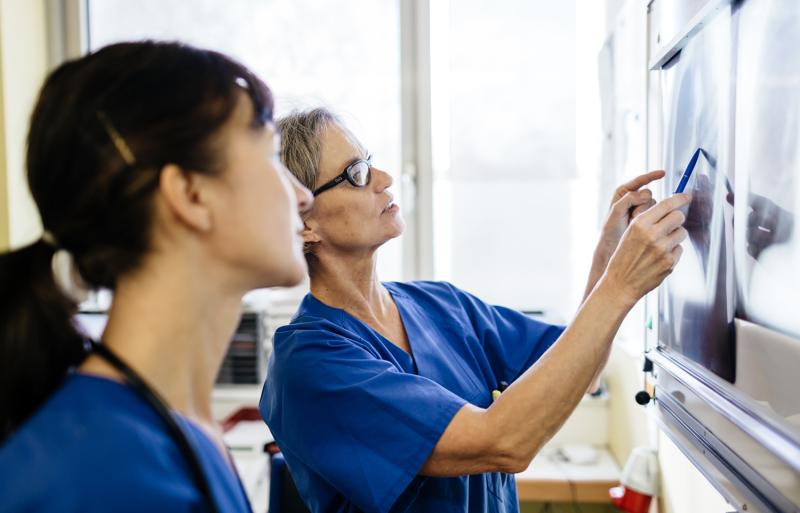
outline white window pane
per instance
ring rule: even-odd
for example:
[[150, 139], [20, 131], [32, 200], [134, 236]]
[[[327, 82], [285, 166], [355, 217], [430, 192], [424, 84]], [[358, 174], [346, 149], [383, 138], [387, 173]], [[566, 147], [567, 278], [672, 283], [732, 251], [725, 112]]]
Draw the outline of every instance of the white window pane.
[[[542, 0], [508, 0], [499, 4], [485, 0], [452, 0], [443, 15], [434, 4], [432, 28], [434, 91], [440, 92], [433, 103], [434, 119], [446, 119], [433, 133], [446, 135], [434, 138], [435, 224], [435, 270], [437, 278], [447, 279], [485, 299], [524, 309], [543, 309], [565, 316], [570, 307], [573, 267], [570, 248], [576, 171], [575, 156], [575, 2], [553, 2]], [[594, 219], [585, 220], [588, 232], [594, 231]]]
[[454, 177], [486, 180], [488, 173], [492, 179], [531, 179], [545, 177], [567, 178], [575, 173], [575, 7], [573, 2], [553, 2], [542, 0], [507, 0], [499, 4], [485, 0], [459, 0], [451, 2], [450, 41], [450, 92], [452, 173]]
[[564, 285], [569, 278], [569, 264], [570, 242], [565, 229], [569, 222], [570, 200], [570, 184], [565, 181], [507, 182], [452, 181], [452, 220], [448, 241], [452, 252], [451, 279], [460, 287], [477, 294], [484, 300], [528, 310], [551, 309], [569, 302], [569, 289]]

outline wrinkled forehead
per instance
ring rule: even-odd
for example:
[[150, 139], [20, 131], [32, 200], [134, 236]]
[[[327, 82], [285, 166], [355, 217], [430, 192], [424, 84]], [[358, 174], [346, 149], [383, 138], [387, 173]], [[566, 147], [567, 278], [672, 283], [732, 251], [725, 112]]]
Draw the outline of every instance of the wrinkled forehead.
[[335, 121], [331, 121], [324, 129], [325, 135], [322, 137], [327, 140], [331, 145], [337, 147], [337, 149], [346, 150], [353, 154], [352, 158], [362, 158], [366, 157], [366, 149], [357, 137], [345, 126]]
[[354, 160], [368, 157], [366, 149], [350, 130], [337, 123], [331, 122], [323, 131], [321, 135], [322, 149], [319, 169], [320, 175], [320, 180], [337, 175], [349, 164]]

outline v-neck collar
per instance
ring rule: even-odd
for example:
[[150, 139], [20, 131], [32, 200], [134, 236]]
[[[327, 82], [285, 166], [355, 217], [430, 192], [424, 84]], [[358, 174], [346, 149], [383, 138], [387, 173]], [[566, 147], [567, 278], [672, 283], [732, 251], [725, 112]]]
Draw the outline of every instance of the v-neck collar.
[[414, 374], [419, 374], [419, 369], [417, 361], [417, 342], [422, 339], [415, 336], [414, 330], [410, 321], [411, 317], [406, 309], [406, 305], [402, 300], [409, 299], [404, 293], [385, 281], [381, 283], [390, 294], [396, 306], [408, 340], [409, 347], [411, 352], [407, 352], [388, 339], [368, 324], [346, 310], [328, 305], [309, 292], [307, 297], [312, 305], [329, 311], [337, 315], [340, 320], [350, 323], [355, 323], [380, 339], [394, 355], [410, 361]]

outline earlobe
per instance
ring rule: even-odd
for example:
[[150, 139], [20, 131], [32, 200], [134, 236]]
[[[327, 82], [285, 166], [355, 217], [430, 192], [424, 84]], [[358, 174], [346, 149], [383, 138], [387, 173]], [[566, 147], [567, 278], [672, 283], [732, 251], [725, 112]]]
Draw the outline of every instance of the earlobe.
[[189, 172], [174, 164], [168, 164], [161, 170], [159, 189], [170, 212], [180, 221], [195, 230], [202, 231], [209, 231], [213, 225], [211, 211], [204, 197], [204, 187], [203, 176]]

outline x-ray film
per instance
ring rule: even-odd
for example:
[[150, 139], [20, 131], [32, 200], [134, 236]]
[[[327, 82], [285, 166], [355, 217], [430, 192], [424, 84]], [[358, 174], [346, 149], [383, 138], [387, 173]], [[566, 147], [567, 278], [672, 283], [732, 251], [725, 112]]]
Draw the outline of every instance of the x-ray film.
[[743, 9], [738, 56], [739, 64], [736, 109], [736, 236], [737, 280], [740, 292], [740, 316], [800, 339], [800, 232], [794, 221], [800, 199], [800, 51], [800, 2], [752, 2]]
[[685, 184], [685, 192], [691, 192], [693, 199], [686, 212], [689, 236], [684, 243], [682, 259], [661, 289], [661, 317], [659, 325], [659, 339], [661, 343], [706, 367], [722, 378], [732, 382], [735, 377], [735, 343], [733, 329], [735, 298], [733, 256], [733, 185], [728, 173], [730, 166], [730, 99], [729, 92], [731, 43], [729, 12], [720, 15], [681, 50], [680, 54], [662, 70], [665, 167], [667, 174], [664, 186], [670, 193], [678, 188], [691, 160], [696, 159], [693, 170]]
[[[797, 392], [800, 361], [800, 228], [797, 223], [797, 214], [800, 203], [800, 51], [800, 1], [746, 1], [740, 12], [736, 101], [735, 169], [737, 177], [735, 187], [735, 253], [738, 300], [736, 316], [753, 324], [746, 331], [739, 330], [741, 346], [737, 348], [737, 387], [800, 430], [800, 396]], [[764, 330], [750, 343], [747, 336], [749, 331], [757, 331], [757, 325], [773, 331]]]

